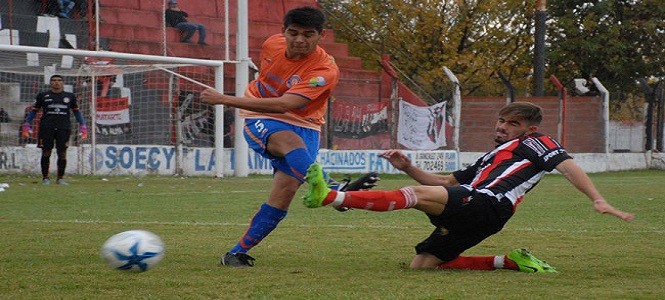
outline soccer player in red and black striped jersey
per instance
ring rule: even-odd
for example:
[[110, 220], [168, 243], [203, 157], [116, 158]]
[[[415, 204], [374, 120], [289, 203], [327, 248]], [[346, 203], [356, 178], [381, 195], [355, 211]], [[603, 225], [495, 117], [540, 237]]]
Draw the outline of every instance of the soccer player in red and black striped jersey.
[[497, 147], [480, 157], [473, 165], [448, 175], [433, 174], [414, 166], [405, 154], [397, 150], [386, 151], [381, 156], [389, 161], [393, 166], [409, 175], [423, 185], [407, 187], [392, 191], [374, 191], [340, 192], [327, 188], [319, 164], [313, 164], [307, 173], [308, 191], [304, 198], [304, 204], [308, 207], [317, 207], [329, 204], [353, 208], [380, 211], [414, 208], [426, 213], [435, 228], [431, 235], [415, 247], [417, 253], [409, 266], [414, 269], [467, 269], [482, 270], [509, 269], [527, 272], [557, 272], [552, 266], [536, 258], [524, 249], [516, 249], [506, 255], [492, 256], [460, 256], [463, 252], [501, 230], [513, 214], [527, 192], [531, 190], [545, 174], [556, 169], [591, 200], [595, 210], [600, 213], [613, 215], [625, 221], [633, 221], [634, 215], [612, 207], [598, 191], [588, 176], [557, 141], [550, 137], [536, 132], [543, 116], [539, 106], [526, 102], [514, 102], [501, 109], [495, 129]]

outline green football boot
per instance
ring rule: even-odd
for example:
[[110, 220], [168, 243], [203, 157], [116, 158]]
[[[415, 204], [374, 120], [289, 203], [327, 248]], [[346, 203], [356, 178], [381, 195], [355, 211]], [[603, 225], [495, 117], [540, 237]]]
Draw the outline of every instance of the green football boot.
[[310, 208], [314, 208], [323, 206], [323, 202], [325, 198], [331, 190], [328, 185], [324, 177], [322, 168], [319, 164], [315, 163], [308, 168], [306, 177], [305, 179], [308, 184], [308, 188], [307, 192], [303, 198], [303, 203], [306, 207]]
[[554, 267], [551, 266], [544, 261], [541, 260], [532, 255], [528, 250], [524, 249], [515, 249], [509, 253], [507, 257], [515, 262], [519, 267], [519, 271], [523, 272], [532, 273], [546, 273], [557, 272]]

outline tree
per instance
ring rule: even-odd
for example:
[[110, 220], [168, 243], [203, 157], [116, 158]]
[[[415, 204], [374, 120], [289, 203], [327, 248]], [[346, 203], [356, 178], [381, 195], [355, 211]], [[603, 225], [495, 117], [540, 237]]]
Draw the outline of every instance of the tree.
[[549, 69], [551, 73], [561, 74], [562, 78], [583, 78], [598, 77], [615, 96], [622, 98], [626, 93], [639, 92], [639, 87], [635, 82], [640, 78], [656, 78], [665, 79], [665, 7], [661, 1], [655, 0], [638, 1], [624, 0], [622, 1], [553, 1], [548, 8], [552, 21], [549, 26], [548, 35], [549, 49], [548, 53]]
[[[505, 95], [505, 89], [496, 76], [501, 70], [520, 94], [529, 92], [533, 65], [534, 28], [533, 21], [535, 1], [468, 0], [464, 1], [389, 0], [341, 1], [320, 1], [337, 36], [350, 45], [352, 55], [362, 57], [365, 62], [377, 62], [382, 53], [390, 54], [394, 64], [437, 100], [445, 97], [443, 66], [450, 68], [459, 78], [465, 95]], [[571, 1], [549, 1], [547, 8], [549, 14], [546, 55], [546, 79], [552, 73], [566, 83], [575, 78], [598, 77], [614, 98], [622, 98], [629, 93], [639, 93], [639, 86], [635, 83], [638, 78], [665, 79], [665, 5], [659, 0]], [[555, 94], [552, 84], [546, 84], [546, 93]], [[379, 68], [375, 63], [369, 66]]]
[[442, 66], [448, 67], [459, 77], [465, 95], [496, 95], [505, 94], [505, 89], [497, 75], [501, 70], [518, 90], [526, 90], [531, 68], [532, 23], [533, 5], [525, 1], [449, 1], [370, 0], [365, 1], [320, 1], [328, 15], [337, 37], [349, 44], [352, 54], [363, 58], [365, 62], [377, 62], [382, 53], [390, 54], [393, 63], [428, 92], [435, 99], [443, 99], [447, 91], [441, 91], [442, 81], [446, 81]]

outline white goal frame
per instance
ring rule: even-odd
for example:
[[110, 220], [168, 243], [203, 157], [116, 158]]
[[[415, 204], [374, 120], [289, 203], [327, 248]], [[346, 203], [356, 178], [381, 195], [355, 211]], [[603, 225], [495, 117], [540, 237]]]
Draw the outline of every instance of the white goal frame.
[[[56, 55], [86, 57], [106, 58], [136, 60], [153, 63], [157, 65], [163, 64], [167, 65], [180, 64], [205, 66], [214, 68], [215, 86], [211, 87], [220, 92], [224, 93], [224, 66], [229, 63], [238, 65], [235, 71], [241, 76], [236, 76], [236, 95], [242, 95], [247, 84], [248, 68], [243, 66], [249, 66], [249, 58], [238, 61], [231, 61], [209, 60], [189, 58], [136, 54], [107, 51], [93, 51], [70, 49], [9, 45], [0, 45], [0, 51], [23, 53], [40, 53]], [[224, 105], [215, 105], [215, 131], [214, 136], [215, 162], [215, 169], [214, 173], [216, 177], [223, 177], [225, 168], [224, 149]], [[246, 176], [249, 172], [247, 161], [248, 147], [242, 136], [236, 135], [234, 142], [235, 161], [234, 176]], [[165, 69], [165, 71], [204, 87], [208, 87], [207, 85]], [[236, 109], [236, 132], [242, 132], [243, 120], [239, 118]], [[95, 161], [95, 151], [92, 151], [93, 161]], [[93, 142], [95, 130], [91, 130]], [[95, 173], [93, 164], [93, 174]]]

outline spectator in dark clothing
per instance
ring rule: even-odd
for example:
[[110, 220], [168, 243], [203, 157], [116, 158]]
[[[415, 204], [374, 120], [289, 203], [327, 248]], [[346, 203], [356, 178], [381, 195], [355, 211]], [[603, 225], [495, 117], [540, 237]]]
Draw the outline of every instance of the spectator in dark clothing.
[[8, 114], [4, 109], [0, 107], [0, 123], [8, 123], [10, 122], [10, 118]]
[[71, 18], [71, 13], [76, 4], [74, 1], [70, 0], [56, 0], [59, 10], [58, 16], [64, 18]]
[[169, 0], [169, 7], [165, 11], [165, 20], [167, 26], [176, 28], [186, 35], [182, 38], [181, 42], [189, 43], [191, 38], [198, 29], [199, 35], [198, 44], [207, 45], [205, 41], [206, 35], [206, 29], [204, 25], [197, 23], [188, 22], [187, 20], [188, 14], [180, 9], [177, 4], [177, 0]]

